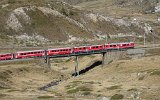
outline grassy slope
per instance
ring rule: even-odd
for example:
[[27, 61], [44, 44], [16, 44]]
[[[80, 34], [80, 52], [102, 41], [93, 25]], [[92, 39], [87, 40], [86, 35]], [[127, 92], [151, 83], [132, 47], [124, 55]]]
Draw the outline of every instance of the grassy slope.
[[[144, 21], [148, 23], [150, 23], [154, 30], [158, 35], [159, 31], [159, 27], [156, 27], [160, 24], [156, 22], [157, 18], [156, 20], [158, 14], [153, 14], [151, 13], [145, 14], [141, 11], [141, 7], [136, 5], [135, 1], [130, 2], [129, 0], [125, 0], [125, 2], [121, 4], [122, 3], [118, 0], [86, 0], [79, 1], [65, 0], [72, 4], [76, 4], [84, 9], [82, 10], [77, 9], [72, 6], [60, 2], [56, 2], [56, 0], [42, 0], [38, 1], [34, 0], [4, 0], [0, 2], [0, 7], [4, 6], [5, 4], [9, 4], [8, 6], [0, 9], [1, 16], [0, 17], [0, 33], [1, 37], [0, 37], [4, 42], [0, 41], [1, 44], [10, 42], [11, 44], [16, 44], [18, 40], [11, 39], [5, 35], [15, 36], [15, 34], [21, 35], [19, 34], [27, 33], [28, 35], [32, 35], [33, 33], [37, 33], [42, 36], [49, 39], [51, 41], [64, 42], [69, 39], [68, 38], [68, 34], [76, 37], [80, 37], [86, 39], [86, 40], [91, 39], [93, 39], [93, 33], [96, 34], [99, 32], [103, 34], [110, 34], [131, 32], [140, 33], [144, 33], [144, 31], [136, 26], [134, 26], [128, 27], [115, 25], [114, 23], [108, 22], [101, 22], [99, 21], [96, 23], [87, 18], [86, 19], [86, 14], [93, 13], [99, 13], [103, 15], [110, 16], [114, 18], [121, 18], [129, 20], [136, 18], [140, 21]], [[33, 11], [26, 11], [26, 12], [31, 18], [31, 24], [26, 24], [23, 19], [17, 16], [19, 20], [24, 28], [24, 30], [19, 32], [15, 32], [14, 30], [10, 29], [6, 29], [6, 22], [8, 17], [13, 10], [20, 7], [32, 7], [30, 6], [35, 6], [48, 7], [58, 11], [65, 16], [83, 24], [85, 28], [86, 28], [90, 31], [87, 31], [74, 24], [69, 22], [64, 18], [48, 15], [49, 16], [44, 15], [41, 11], [37, 10]], [[19, 44], [24, 43], [26, 42], [24, 41], [20, 41]]]
[[[124, 60], [116, 61], [102, 68], [101, 65], [96, 67], [95, 68], [80, 76], [69, 80], [59, 85], [58, 88], [59, 91], [64, 91], [61, 93], [66, 93], [70, 95], [74, 94], [75, 96], [84, 95], [86, 91], [88, 95], [81, 97], [84, 98], [88, 98], [93, 99], [101, 97], [112, 97], [117, 94], [119, 95], [123, 95], [124, 100], [125, 99], [131, 99], [139, 98], [147, 100], [155, 98], [159, 98], [159, 90], [160, 86], [159, 84], [160, 82], [158, 80], [160, 79], [159, 72], [160, 74], [159, 65], [159, 56], [153, 56], [149, 57], [146, 57], [138, 59]], [[87, 59], [84, 57], [80, 60], [80, 69], [87, 63], [82, 61], [83, 59]], [[79, 90], [79, 87], [88, 88], [90, 88], [83, 91], [84, 90]], [[63, 65], [58, 67], [60, 68], [64, 67]], [[64, 71], [62, 68], [62, 71], [66, 72], [65, 68]], [[89, 60], [90, 62], [91, 58], [87, 58]], [[70, 66], [75, 66], [72, 64], [70, 64]], [[66, 67], [67, 71], [70, 67], [69, 66], [68, 69]]]
[[[42, 7], [48, 7], [58, 11], [62, 14], [67, 17], [73, 17], [71, 16], [81, 17], [76, 13], [82, 12], [75, 9], [72, 10], [72, 7], [71, 7], [60, 2], [56, 2], [56, 0], [52, 0], [52, 2], [49, 0], [43, 0], [39, 1], [33, 0], [13, 0], [13, 2], [5, 1], [5, 0], [0, 3], [2, 7], [5, 4], [9, 4], [7, 7], [0, 9], [1, 14], [0, 19], [0, 33], [2, 36], [4, 36], [0, 38], [6, 39], [4, 38], [6, 35], [10, 35], [12, 36], [16, 34], [19, 35], [25, 33], [29, 34], [27, 35], [32, 35], [33, 33], [37, 33], [48, 39], [52, 41], [56, 41], [63, 42], [68, 40], [68, 35], [72, 35], [76, 37], [87, 38], [87, 37], [89, 38], [93, 37], [93, 35], [73, 23], [68, 21], [67, 19], [50, 15], [47, 16], [37, 9], [34, 11], [31, 10], [27, 11], [26, 9], [26, 12], [29, 16], [31, 19], [31, 24], [26, 24], [23, 19], [18, 16], [17, 15], [18, 19], [21, 23], [24, 28], [24, 30], [23, 31], [15, 32], [14, 30], [10, 29], [6, 29], [6, 22], [8, 17], [13, 10], [20, 7], [29, 7], [33, 6]], [[70, 12], [67, 12], [68, 11]]]

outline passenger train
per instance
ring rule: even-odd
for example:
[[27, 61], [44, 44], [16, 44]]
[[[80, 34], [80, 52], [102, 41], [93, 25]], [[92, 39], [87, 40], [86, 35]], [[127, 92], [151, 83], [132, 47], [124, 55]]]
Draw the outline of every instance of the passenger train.
[[100, 51], [99, 52], [103, 51], [110, 50], [125, 49], [134, 48], [135, 45], [134, 42], [124, 42], [122, 43], [113, 43], [102, 45], [96, 45], [86, 46], [82, 46], [70, 48], [71, 47], [63, 48], [58, 48], [45, 50], [41, 50], [25, 51], [21, 51], [13, 53], [1, 54], [0, 55], [0, 61], [5, 60], [19, 59], [30, 58], [40, 57], [49, 56], [64, 55], [68, 55], [82, 53], [96, 52]]

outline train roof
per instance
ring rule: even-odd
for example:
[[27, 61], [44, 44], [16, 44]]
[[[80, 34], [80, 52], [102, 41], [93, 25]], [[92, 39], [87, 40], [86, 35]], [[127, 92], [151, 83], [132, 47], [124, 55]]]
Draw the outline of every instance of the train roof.
[[71, 49], [71, 47], [68, 47], [64, 48], [59, 48], [47, 49], [50, 50], [54, 50], [65, 49]]
[[[133, 42], [119, 42], [121, 43], [117, 42], [119, 43], [107, 43], [110, 44], [122, 44], [131, 43], [135, 43]], [[105, 43], [105, 45], [106, 45], [106, 44]]]
[[0, 54], [1, 55], [6, 55], [11, 54], [13, 53], [3, 53], [5, 54]]
[[31, 51], [19, 51], [15, 53], [22, 53], [31, 52], [44, 51], [46, 50], [31, 50], [33, 51], [29, 50]]
[[77, 46], [73, 48], [76, 48], [85, 47], [96, 46], [103, 46], [101, 45], [89, 45], [85, 46]]

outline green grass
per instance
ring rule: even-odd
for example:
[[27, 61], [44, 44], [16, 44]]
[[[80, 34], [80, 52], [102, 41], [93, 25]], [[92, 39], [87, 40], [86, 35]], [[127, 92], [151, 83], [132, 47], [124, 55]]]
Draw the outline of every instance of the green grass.
[[125, 97], [121, 94], [117, 94], [113, 95], [110, 99], [111, 100], [116, 100], [123, 99]]
[[19, 91], [21, 90], [11, 89], [6, 92], [14, 92]]
[[1, 94], [0, 92], [0, 98], [7, 96], [5, 95], [7, 94]]
[[92, 93], [88, 91], [86, 91], [81, 94], [86, 95], [90, 95]]
[[57, 91], [52, 90], [54, 89], [48, 89], [47, 92], [49, 92], [53, 94], [55, 94], [55, 96], [62, 96], [62, 94], [57, 92]]
[[107, 90], [111, 90], [120, 89], [122, 87], [119, 85], [114, 85], [116, 86], [107, 87]]
[[52, 96], [40, 96], [36, 98], [40, 99], [46, 99], [55, 98]]
[[65, 61], [66, 62], [68, 62], [72, 60], [71, 58], [70, 58]]
[[68, 85], [64, 87], [69, 90], [70, 89], [72, 89], [76, 87], [78, 85], [76, 84], [71, 84], [73, 85]]
[[127, 91], [137, 91], [137, 88], [130, 88], [132, 89], [128, 89]]
[[160, 70], [156, 70], [150, 73], [152, 74], [149, 75], [156, 75], [160, 76]]
[[143, 80], [145, 76], [142, 76], [137, 79], [139, 80]]
[[80, 92], [84, 92], [84, 94], [90, 94], [87, 92], [91, 91], [91, 89], [85, 86], [81, 86], [79, 87], [73, 88], [67, 91], [68, 95], [69, 94]]

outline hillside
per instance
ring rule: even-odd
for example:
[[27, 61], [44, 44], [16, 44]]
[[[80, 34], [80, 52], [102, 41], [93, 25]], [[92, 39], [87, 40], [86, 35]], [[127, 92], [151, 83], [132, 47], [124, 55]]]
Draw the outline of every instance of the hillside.
[[[160, 5], [159, 0], [0, 0], [0, 53], [10, 53], [26, 50], [55, 48], [58, 47], [72, 47], [82, 45], [111, 43], [114, 42], [118, 42], [135, 41], [135, 49], [127, 50], [123, 50], [119, 49], [112, 52], [109, 49], [105, 55], [105, 62], [102, 68], [102, 54], [79, 56], [78, 59], [79, 63], [78, 70], [80, 75], [76, 77], [75, 76], [76, 57], [54, 58], [50, 58], [51, 65], [49, 69], [44, 58], [18, 59], [4, 61], [0, 61], [0, 100], [159, 100], [160, 98], [160, 40]], [[144, 34], [146, 37], [146, 44], [152, 44], [148, 47], [144, 48], [138, 48], [143, 44]]]
[[[115, 100], [157, 100], [160, 98], [159, 93], [160, 95], [160, 71], [159, 67], [160, 63], [159, 49], [155, 50], [149, 50], [145, 57], [141, 57], [137, 59], [130, 59], [124, 58], [126, 59], [115, 60], [109, 64], [102, 67], [100, 62], [101, 60], [101, 55], [97, 55], [83, 56], [79, 57], [79, 66], [78, 70], [80, 71], [82, 70], [87, 72], [81, 74], [80, 76], [76, 77], [71, 76], [74, 71], [74, 67], [76, 63], [75, 61], [75, 57], [70, 58], [54, 59], [51, 60], [51, 69], [45, 68], [39, 60], [35, 61], [28, 61], [18, 62], [7, 64], [0, 63], [0, 98], [3, 100], [14, 100], [12, 99], [21, 100], [31, 100], [29, 99], [38, 100], [45, 100], [43, 99], [51, 100], [56, 99], [61, 100], [66, 99], [73, 100], [77, 99], [82, 100]], [[49, 82], [53, 84], [48, 88], [44, 90], [39, 89], [44, 86], [48, 86]], [[87, 69], [92, 66], [92, 69], [89, 70]], [[57, 83], [57, 80], [61, 81]]]
[[[101, 37], [104, 35], [115, 35], [122, 33], [126, 34], [130, 34], [138, 38], [141, 34], [142, 36], [144, 32], [151, 33], [147, 37], [149, 41], [153, 37], [158, 40], [159, 36], [159, 29], [154, 25], [159, 25], [159, 23], [155, 21], [154, 22], [150, 21], [150, 20], [146, 22], [138, 19], [133, 21], [134, 17], [125, 17], [118, 13], [122, 17], [114, 17], [114, 9], [111, 14], [106, 14], [107, 10], [101, 9], [106, 5], [114, 3], [110, 1], [104, 1], [92, 0], [85, 2], [85, 0], [83, 2], [79, 1], [79, 2], [67, 0], [68, 3], [63, 2], [55, 0], [41, 0], [37, 2], [36, 0], [2, 0], [0, 3], [0, 14], [1, 12], [0, 21], [0, 45], [7, 47], [13, 47], [17, 46], [22, 47], [31, 46], [29, 47], [37, 46], [45, 48], [49, 45], [65, 44], [71, 44], [75, 43], [74, 45], [78, 43], [79, 44], [93, 43], [93, 41], [97, 41], [104, 42]], [[117, 5], [113, 6], [109, 6], [108, 8], [116, 9]], [[150, 29], [154, 30], [154, 33], [150, 32]], [[74, 4], [78, 5], [70, 5], [69, 3]], [[129, 14], [126, 10], [124, 14], [128, 13]], [[121, 7], [120, 10], [125, 8]]]

